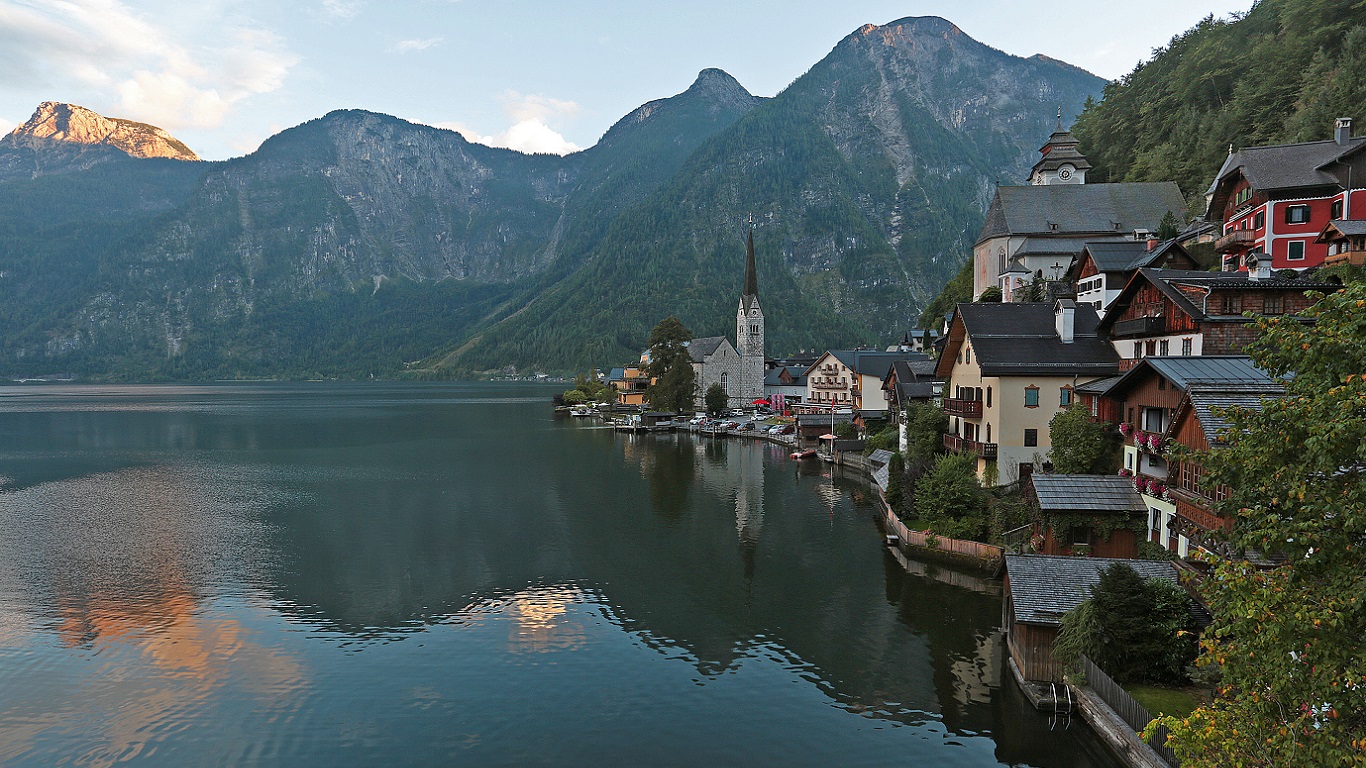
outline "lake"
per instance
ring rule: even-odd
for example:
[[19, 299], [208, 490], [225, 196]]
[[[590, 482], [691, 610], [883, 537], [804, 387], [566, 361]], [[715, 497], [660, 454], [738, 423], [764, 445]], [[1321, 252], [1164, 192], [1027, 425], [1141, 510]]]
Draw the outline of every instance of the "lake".
[[765, 443], [675, 435], [623, 435], [584, 419], [554, 418], [549, 397], [565, 385], [497, 384], [274, 383], [185, 386], [15, 385], [0, 387], [0, 765], [509, 766], [882, 765], [1091, 767], [1117, 765], [1085, 725], [1033, 711], [1005, 671], [999, 582], [896, 559], [883, 545], [864, 483]]

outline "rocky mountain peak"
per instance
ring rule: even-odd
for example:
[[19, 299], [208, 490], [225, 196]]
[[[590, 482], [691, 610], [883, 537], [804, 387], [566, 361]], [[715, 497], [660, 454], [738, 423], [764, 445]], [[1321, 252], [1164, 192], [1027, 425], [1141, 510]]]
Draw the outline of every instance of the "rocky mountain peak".
[[114, 147], [136, 158], [167, 158], [192, 161], [200, 159], [187, 146], [162, 129], [151, 125], [123, 119], [106, 117], [81, 106], [57, 102], [45, 102], [40, 104], [28, 121], [16, 128], [1, 141], [12, 146], [22, 146], [37, 150], [53, 141], [77, 145]]

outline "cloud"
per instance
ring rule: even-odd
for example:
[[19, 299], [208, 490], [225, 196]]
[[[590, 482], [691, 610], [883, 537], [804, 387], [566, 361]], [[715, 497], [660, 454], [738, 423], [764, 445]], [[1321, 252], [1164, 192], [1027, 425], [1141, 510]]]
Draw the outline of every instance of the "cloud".
[[0, 136], [6, 135], [12, 131], [15, 127], [16, 123], [0, 117]]
[[[285, 49], [278, 35], [246, 24], [230, 24], [215, 14], [179, 19], [175, 29], [149, 21], [117, 0], [35, 0], [22, 6], [11, 3], [0, 5], [0, 46], [15, 65], [18, 80], [40, 72], [46, 85], [66, 91], [99, 94], [91, 105], [103, 111], [118, 110], [113, 116], [137, 119], [169, 128], [220, 126], [236, 103], [252, 96], [277, 90], [299, 58]], [[118, 105], [100, 103], [111, 92], [119, 96]], [[0, 75], [0, 85], [32, 85], [32, 81], [7, 84]]]
[[435, 38], [404, 40], [398, 42], [395, 46], [395, 50], [400, 53], [404, 53], [412, 51], [423, 51], [439, 44], [444, 40], [440, 36]]
[[556, 118], [571, 118], [579, 113], [580, 107], [577, 103], [536, 94], [528, 95], [508, 90], [501, 99], [504, 111], [516, 122], [504, 132], [488, 136], [460, 122], [434, 122], [434, 126], [456, 131], [469, 141], [489, 146], [506, 148], [528, 153], [569, 154], [583, 149], [552, 128], [547, 121]]
[[323, 10], [326, 15], [342, 19], [350, 19], [355, 17], [359, 13], [362, 3], [358, 0], [322, 0], [321, 5]]

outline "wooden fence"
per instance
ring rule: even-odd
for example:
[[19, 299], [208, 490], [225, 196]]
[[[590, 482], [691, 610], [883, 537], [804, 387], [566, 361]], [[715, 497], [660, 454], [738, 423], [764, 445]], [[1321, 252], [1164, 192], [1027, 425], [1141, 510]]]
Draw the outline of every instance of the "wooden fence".
[[[1142, 732], [1154, 718], [1143, 706], [1085, 655], [1080, 655], [1080, 661], [1089, 687], [1136, 732]], [[1149, 746], [1173, 768], [1179, 768], [1179, 762], [1174, 752], [1166, 744], [1169, 735], [1165, 728], [1158, 726], [1153, 729], [1153, 735], [1146, 740]]]
[[893, 534], [905, 545], [955, 554], [983, 562], [999, 562], [1003, 556], [1002, 547], [977, 542], [960, 540], [909, 530], [883, 501], [883, 514], [888, 531]]

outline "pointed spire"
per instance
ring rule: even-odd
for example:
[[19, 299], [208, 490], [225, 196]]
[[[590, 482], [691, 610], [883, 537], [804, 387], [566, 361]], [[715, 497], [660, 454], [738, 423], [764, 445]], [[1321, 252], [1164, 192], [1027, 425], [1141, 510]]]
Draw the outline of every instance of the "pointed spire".
[[743, 296], [758, 296], [757, 272], [753, 238], [753, 218], [751, 213], [747, 244], [746, 263]]
[[1057, 111], [1057, 131], [1060, 132], [1063, 130], [1061, 121], [1062, 115], [1062, 109], [1060, 105]]

